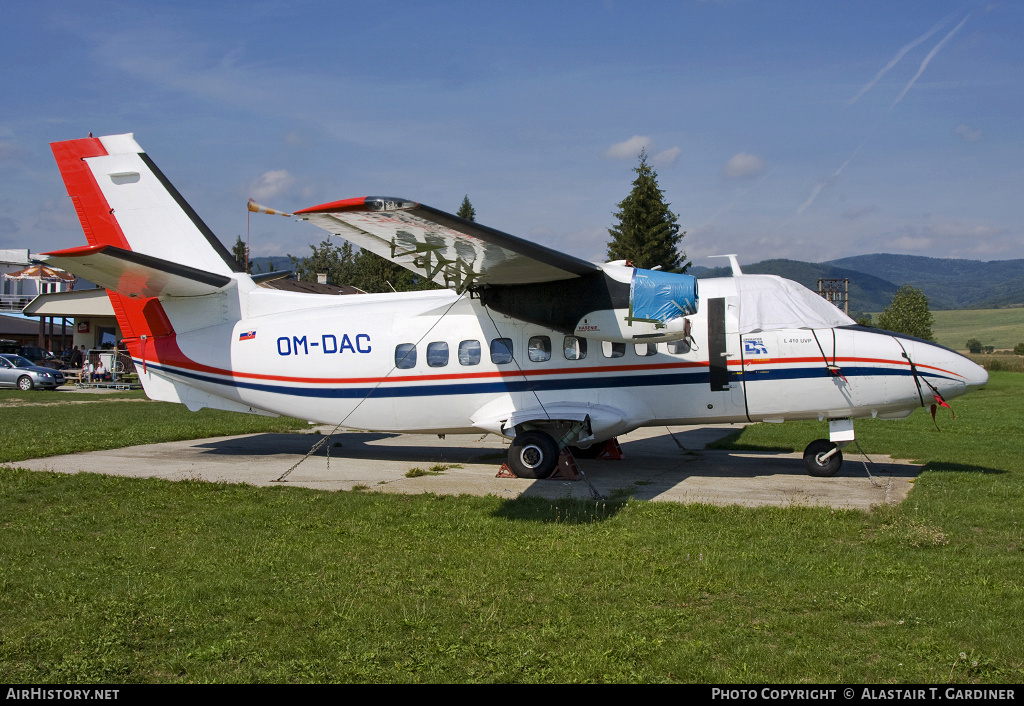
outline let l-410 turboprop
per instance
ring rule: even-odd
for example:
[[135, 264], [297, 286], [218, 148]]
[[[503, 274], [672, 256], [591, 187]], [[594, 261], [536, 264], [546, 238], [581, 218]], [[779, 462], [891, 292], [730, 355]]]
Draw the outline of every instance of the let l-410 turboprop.
[[532, 478], [550, 477], [565, 447], [580, 453], [641, 426], [816, 419], [829, 422], [830, 439], [811, 443], [804, 456], [813, 475], [832, 475], [842, 462], [839, 447], [853, 440], [853, 418], [901, 418], [938, 398], [952, 398], [987, 382], [987, 372], [963, 356], [928, 342], [860, 326], [828, 302], [794, 282], [772, 276], [744, 275], [700, 281], [690, 276], [635, 268], [624, 262], [592, 263], [404, 199], [364, 197], [314, 206], [294, 214], [447, 288], [433, 291], [337, 296], [282, 292], [258, 286], [163, 175], [130, 134], [57, 142], [51, 145], [89, 245], [45, 254], [40, 258], [106, 287], [145, 391], [151, 399], [259, 414], [286, 415], [349, 428], [425, 433], [492, 433], [512, 438], [507, 462], [517, 476]]

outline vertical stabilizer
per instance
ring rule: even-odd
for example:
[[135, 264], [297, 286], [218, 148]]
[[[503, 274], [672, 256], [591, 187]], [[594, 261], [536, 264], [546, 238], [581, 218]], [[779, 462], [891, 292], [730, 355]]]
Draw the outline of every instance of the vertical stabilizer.
[[51, 146], [90, 245], [112, 245], [216, 274], [229, 275], [242, 269], [230, 253], [171, 184], [130, 134], [54, 142]]
[[[131, 134], [53, 142], [51, 148], [89, 244], [93, 246], [109, 245], [221, 276], [229, 276], [242, 268], [139, 146]], [[129, 296], [108, 290], [109, 297], [129, 349], [134, 357], [159, 360], [161, 347], [172, 344], [174, 328], [161, 302], [155, 297]]]

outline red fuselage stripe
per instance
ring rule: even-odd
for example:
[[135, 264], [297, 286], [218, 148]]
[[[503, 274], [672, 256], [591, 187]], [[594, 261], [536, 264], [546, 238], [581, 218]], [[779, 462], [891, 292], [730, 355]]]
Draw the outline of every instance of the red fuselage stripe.
[[[584, 368], [556, 368], [541, 370], [515, 370], [466, 373], [381, 377], [325, 378], [298, 377], [233, 371], [199, 364], [185, 356], [172, 338], [159, 341], [161, 350], [158, 359], [149, 361], [167, 364], [196, 372], [201, 372], [235, 378], [306, 384], [330, 384], [334, 385], [355, 384], [397, 383], [516, 378], [553, 375], [596, 375], [605, 373], [708, 368], [708, 361], [688, 361], [642, 365], [591, 366]], [[838, 358], [845, 363], [871, 363], [909, 367], [909, 363], [902, 361], [871, 358]], [[821, 363], [821, 358], [772, 359], [771, 364], [808, 363]], [[926, 368], [957, 377], [964, 376], [938, 367], [916, 364], [920, 368]], [[731, 366], [740, 366], [740, 361], [730, 361]]]

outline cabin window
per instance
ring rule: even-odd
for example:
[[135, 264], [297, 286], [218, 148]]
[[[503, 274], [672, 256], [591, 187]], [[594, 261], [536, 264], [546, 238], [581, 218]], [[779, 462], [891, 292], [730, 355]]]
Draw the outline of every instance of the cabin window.
[[657, 355], [657, 344], [635, 344], [635, 351], [637, 355], [643, 357]]
[[416, 348], [415, 343], [401, 343], [396, 346], [395, 353], [395, 367], [399, 369], [410, 369], [415, 367], [417, 359]]
[[585, 359], [587, 352], [587, 339], [573, 336], [565, 336], [563, 344], [564, 357], [568, 360], [576, 360]]
[[479, 364], [481, 359], [481, 343], [477, 340], [465, 340], [460, 343], [459, 347], [458, 356], [460, 365], [470, 366]]
[[449, 354], [448, 344], [445, 342], [430, 342], [427, 348], [427, 363], [429, 367], [444, 367], [448, 364]]
[[667, 349], [670, 354], [682, 354], [689, 353], [691, 349], [691, 345], [689, 339], [684, 339], [682, 340], [671, 341], [667, 343]]
[[535, 362], [544, 362], [550, 360], [551, 356], [551, 339], [547, 336], [534, 336], [529, 339], [528, 354], [530, 361]]
[[618, 358], [625, 355], [626, 347], [626, 343], [620, 342], [602, 341], [602, 349], [603, 353], [606, 358]]
[[491, 362], [495, 364], [506, 364], [513, 362], [513, 344], [511, 339], [507, 338], [497, 338], [490, 341], [490, 350]]

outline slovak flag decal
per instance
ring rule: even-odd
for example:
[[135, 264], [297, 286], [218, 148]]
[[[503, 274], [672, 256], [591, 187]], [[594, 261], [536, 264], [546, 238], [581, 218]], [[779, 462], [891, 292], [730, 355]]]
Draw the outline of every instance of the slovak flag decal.
[[239, 335], [239, 341], [250, 340], [254, 340], [256, 337], [256, 330], [251, 330], [253, 331], [241, 332]]

